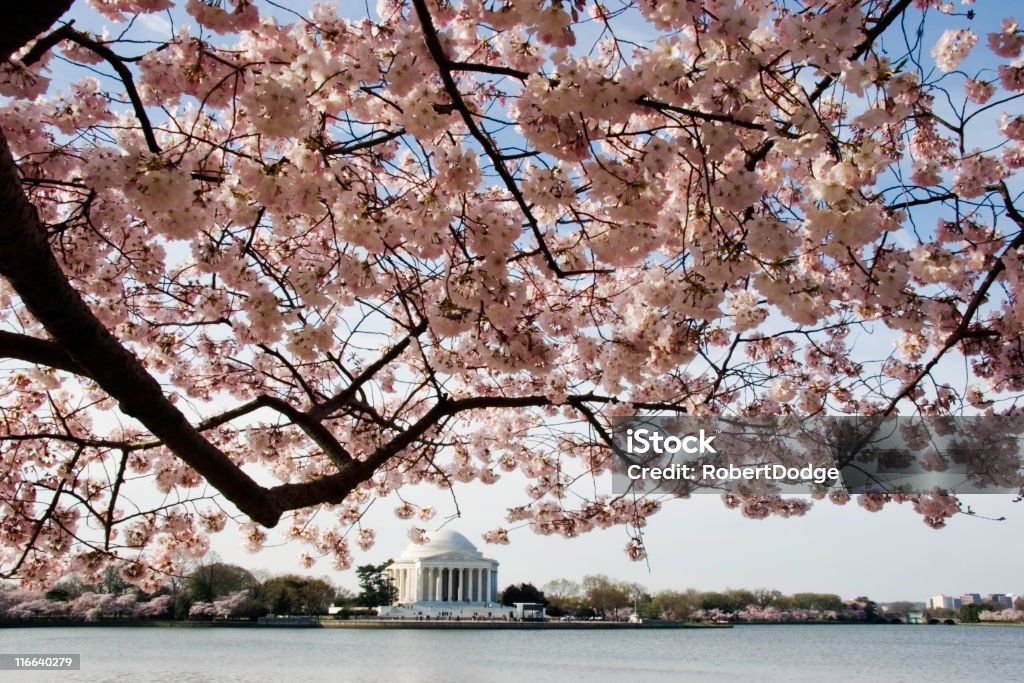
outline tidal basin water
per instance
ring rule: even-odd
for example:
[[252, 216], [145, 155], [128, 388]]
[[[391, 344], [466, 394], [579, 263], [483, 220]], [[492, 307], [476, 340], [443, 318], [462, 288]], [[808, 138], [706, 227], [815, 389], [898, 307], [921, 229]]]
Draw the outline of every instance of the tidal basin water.
[[218, 681], [263, 683], [274, 680], [368, 682], [373, 681], [439, 683], [459, 682], [584, 681], [595, 683], [633, 681], [929, 681], [1021, 681], [1024, 677], [1024, 628], [959, 626], [757, 625], [710, 630], [525, 631], [176, 628], [52, 628], [0, 629], [0, 652], [32, 654], [81, 654], [81, 671], [0, 672], [2, 681], [114, 681], [183, 683]]

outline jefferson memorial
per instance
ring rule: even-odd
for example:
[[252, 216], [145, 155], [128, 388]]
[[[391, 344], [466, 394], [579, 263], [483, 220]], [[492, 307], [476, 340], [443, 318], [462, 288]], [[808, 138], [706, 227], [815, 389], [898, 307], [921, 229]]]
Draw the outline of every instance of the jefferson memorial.
[[485, 607], [501, 608], [497, 604], [498, 583], [497, 578], [498, 561], [484, 557], [466, 537], [453, 530], [428, 531], [428, 542], [421, 544], [411, 543], [387, 570], [398, 591], [397, 607], [381, 609], [381, 616], [398, 616], [411, 613], [436, 614], [442, 611], [452, 615], [469, 616]]

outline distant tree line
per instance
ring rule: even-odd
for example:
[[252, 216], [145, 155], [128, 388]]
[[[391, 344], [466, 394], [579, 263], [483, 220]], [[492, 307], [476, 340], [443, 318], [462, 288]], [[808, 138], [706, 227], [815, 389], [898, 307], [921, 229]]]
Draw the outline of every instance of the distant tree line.
[[502, 603], [510, 605], [516, 602], [538, 602], [546, 605], [548, 616], [587, 619], [623, 620], [634, 614], [644, 619], [762, 621], [815, 621], [819, 620], [882, 621], [886, 619], [874, 601], [862, 596], [854, 600], [845, 601], [836, 594], [804, 592], [787, 595], [771, 589], [728, 589], [723, 591], [667, 590], [652, 593], [640, 584], [616, 580], [603, 575], [587, 575], [581, 581], [559, 579], [545, 583], [542, 590], [529, 583], [509, 585], [500, 595]]
[[336, 587], [327, 579], [293, 575], [256, 577], [251, 571], [236, 565], [213, 560], [198, 563], [184, 576], [171, 578], [155, 593], [145, 593], [124, 581], [113, 567], [107, 568], [98, 584], [84, 584], [74, 576], [69, 576], [44, 593], [10, 588], [0, 591], [0, 618], [15, 620], [40, 618], [91, 621], [110, 619], [146, 619], [213, 620], [218, 619], [253, 620], [269, 614], [290, 615], [324, 615], [332, 604], [351, 605], [355, 596], [349, 591]]
[[[172, 577], [155, 593], [144, 593], [124, 580], [114, 568], [106, 568], [97, 584], [84, 584], [71, 574], [44, 593], [8, 587], [0, 588], [0, 619], [19, 620], [44, 618], [95, 621], [106, 619], [254, 620], [263, 615], [325, 615], [332, 604], [342, 608], [342, 614], [363, 612], [394, 602], [398, 594], [387, 571], [392, 562], [358, 566], [359, 594], [335, 586], [327, 579], [293, 575], [259, 576], [240, 566], [211, 559], [196, 563], [185, 576]], [[545, 604], [548, 616], [581, 619], [625, 620], [634, 614], [645, 619], [733, 621], [858, 621], [879, 622], [903, 619], [920, 606], [909, 602], [892, 602], [882, 608], [865, 596], [845, 601], [833, 593], [801, 592], [787, 595], [772, 589], [728, 589], [723, 591], [665, 590], [652, 593], [638, 583], [619, 581], [600, 574], [584, 576], [582, 580], [556, 579], [539, 588], [530, 582], [509, 585], [499, 594], [499, 602], [510, 606], [517, 602]], [[962, 622], [997, 621], [1024, 622], [1024, 599], [1018, 598], [1010, 610], [988, 605], [968, 605], [956, 610], [923, 610], [924, 619], [957, 619]]]

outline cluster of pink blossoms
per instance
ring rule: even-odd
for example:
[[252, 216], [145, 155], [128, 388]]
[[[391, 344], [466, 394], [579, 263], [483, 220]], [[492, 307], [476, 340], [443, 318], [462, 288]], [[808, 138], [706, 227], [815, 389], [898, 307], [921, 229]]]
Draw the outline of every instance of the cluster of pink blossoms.
[[[88, 0], [96, 14], [31, 38], [0, 69], [1, 170], [39, 217], [37, 225], [2, 224], [4, 244], [18, 244], [17, 259], [0, 254], [2, 453], [0, 571], [40, 585], [69, 570], [93, 575], [113, 560], [138, 584], [151, 585], [209, 547], [209, 535], [236, 524], [248, 549], [263, 548], [274, 525], [304, 550], [302, 561], [351, 565], [351, 547], [370, 548], [376, 535], [362, 523], [368, 505], [409, 485], [454, 486], [523, 477], [527, 491], [485, 539], [503, 544], [518, 527], [569, 537], [617, 524], [630, 528], [629, 557], [644, 557], [642, 529], [662, 500], [607, 494], [612, 418], [655, 413], [740, 416], [1017, 414], [1024, 383], [1024, 220], [1018, 199], [1024, 156], [1024, 33], [1013, 18], [987, 36], [958, 14], [934, 46], [889, 39], [904, 27], [932, 21], [942, 2], [729, 0], [624, 3], [383, 0], [363, 19], [317, 4], [302, 21], [258, 1]], [[804, 515], [811, 502], [759, 490], [724, 498], [748, 517]], [[857, 500], [867, 510], [907, 501], [934, 527], [958, 512], [954, 498], [938, 492], [911, 498], [869, 494]], [[403, 498], [392, 507], [418, 541], [438, 511]], [[55, 314], [42, 305], [58, 289], [81, 304]], [[152, 43], [155, 19], [169, 9], [175, 26]], [[639, 44], [617, 38], [620, 25], [646, 28]], [[954, 355], [967, 377], [940, 374]], [[105, 356], [82, 348], [102, 338]], [[814, 493], [844, 504], [847, 493]], [[1000, 476], [1020, 475], [1001, 459]]]

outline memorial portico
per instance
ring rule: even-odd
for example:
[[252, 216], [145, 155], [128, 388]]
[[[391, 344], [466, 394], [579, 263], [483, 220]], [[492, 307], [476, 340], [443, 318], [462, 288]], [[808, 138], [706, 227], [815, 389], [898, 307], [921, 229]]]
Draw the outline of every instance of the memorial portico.
[[455, 531], [444, 530], [428, 533], [429, 539], [425, 544], [411, 544], [388, 569], [398, 593], [397, 603], [404, 605], [415, 605], [440, 609], [487, 605], [497, 601], [498, 584], [497, 574], [498, 562], [483, 556], [468, 539]]

